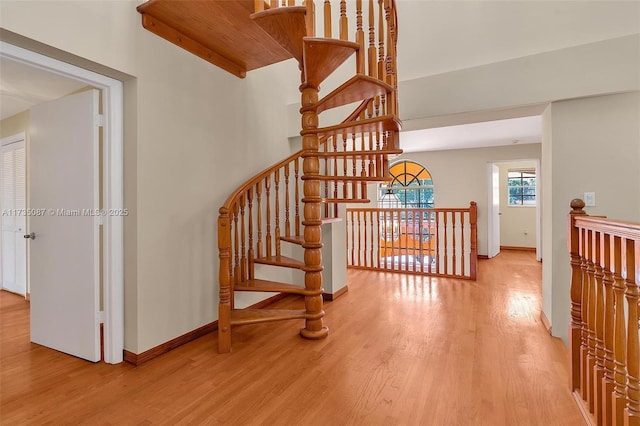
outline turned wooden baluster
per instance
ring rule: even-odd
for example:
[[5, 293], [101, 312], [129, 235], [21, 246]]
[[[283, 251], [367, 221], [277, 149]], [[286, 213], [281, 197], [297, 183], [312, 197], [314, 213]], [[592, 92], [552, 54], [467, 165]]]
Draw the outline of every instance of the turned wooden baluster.
[[[343, 195], [344, 199], [349, 198], [348, 193], [348, 185], [347, 181], [343, 181]], [[345, 157], [343, 161], [343, 175], [345, 176], [347, 175], [348, 165], [348, 158]], [[347, 152], [347, 141], [346, 134], [342, 134], [343, 148], [343, 152]]]
[[456, 275], [457, 267], [456, 260], [457, 262], [456, 242], [457, 238], [456, 233], [456, 217], [457, 213], [455, 211], [453, 212], [452, 213], [452, 266], [453, 272], [452, 270], [453, 275]]
[[300, 201], [299, 188], [299, 161], [297, 158], [294, 162], [295, 191], [295, 236], [301, 236], [301, 226], [300, 217], [299, 210], [300, 212], [299, 205]]
[[355, 230], [355, 219], [354, 217], [355, 213], [354, 211], [350, 211], [351, 239], [351, 265], [355, 266], [355, 236], [354, 238]]
[[612, 402], [613, 418], [613, 423], [617, 425], [622, 425], [624, 421], [624, 412], [626, 405], [627, 398], [626, 391], [626, 329], [624, 307], [625, 300], [624, 297], [625, 287], [624, 280], [622, 276], [623, 264], [622, 260], [623, 258], [622, 250], [623, 244], [621, 238], [616, 236], [613, 244], [614, 252], [613, 256], [614, 260], [614, 284], [613, 284], [615, 311], [614, 330], [614, 393]]
[[594, 415], [597, 424], [601, 425], [603, 421], [602, 408], [603, 404], [602, 383], [604, 376], [604, 286], [603, 284], [604, 272], [601, 265], [602, 257], [603, 240], [601, 232], [594, 232], [594, 254], [593, 258], [595, 266], [594, 281], [595, 313], [595, 336], [595, 358], [594, 381]]
[[239, 216], [239, 206], [237, 202], [233, 206], [233, 238], [232, 242], [234, 255], [233, 270], [232, 274], [234, 283], [238, 283], [240, 280], [240, 267], [239, 244], [240, 244], [239, 237], [239, 228], [238, 224]]
[[602, 266], [604, 271], [603, 284], [605, 289], [604, 330], [604, 377], [601, 384], [603, 393], [602, 408], [602, 414], [603, 424], [608, 426], [613, 425], [612, 404], [612, 399], [614, 384], [614, 368], [615, 368], [613, 351], [614, 347], [614, 299], [613, 290], [614, 276], [612, 270], [613, 263], [612, 256], [615, 252], [612, 248], [613, 238], [608, 234], [604, 233], [602, 243], [603, 249]]
[[449, 239], [448, 238], [448, 217], [449, 213], [448, 212], [444, 212], [444, 247], [444, 275], [448, 274], [449, 269], [448, 254]]
[[280, 239], [281, 235], [280, 222], [280, 210], [279, 193], [280, 173], [280, 169], [277, 169], [274, 174], [275, 198], [274, 202], [275, 204], [274, 208], [275, 220], [275, 233], [274, 238], [275, 242], [276, 256], [281, 256], [281, 243]]
[[581, 257], [580, 232], [575, 225], [575, 217], [581, 215], [586, 215], [583, 209], [585, 203], [579, 199], [573, 199], [570, 204], [572, 209], [569, 216], [568, 246], [570, 255], [570, 264], [572, 269], [570, 295], [571, 293], [571, 317], [569, 337], [569, 341], [571, 365], [571, 374], [570, 381], [572, 392], [581, 388], [581, 350], [583, 315], [582, 294], [583, 288], [581, 264]]
[[219, 315], [218, 326], [218, 349], [220, 353], [226, 353], [230, 351], [231, 345], [230, 327], [231, 301], [230, 297], [231, 291], [230, 287], [231, 283], [231, 278], [229, 273], [230, 261], [230, 252], [231, 236], [229, 210], [225, 208], [220, 208], [219, 212], [218, 227], [219, 268], [219, 306], [218, 311]]
[[[378, 79], [382, 81], [386, 81], [385, 51], [384, 45], [385, 41], [384, 21], [383, 4], [383, 0], [378, 0], [378, 22], [379, 20], [378, 29], [378, 52], [377, 75]], [[384, 95], [381, 95], [381, 101], [384, 105]], [[381, 113], [385, 114], [385, 110]]]
[[462, 275], [465, 275], [466, 266], [465, 263], [465, 245], [466, 247], [465, 238], [465, 231], [466, 223], [465, 218], [468, 214], [465, 212], [461, 212], [460, 214], [461, 228], [461, 241], [460, 245], [461, 249], [461, 269]]
[[254, 0], [254, 12], [259, 12], [264, 11], [264, 0]]
[[473, 201], [470, 204], [470, 243], [470, 275], [472, 279], [476, 280], [477, 259], [477, 255], [478, 251], [477, 246], [477, 203]]
[[248, 260], [248, 279], [253, 281], [254, 277], [254, 262], [255, 256], [254, 252], [253, 223], [254, 222], [253, 215], [253, 188], [249, 188], [247, 192], [248, 216], [249, 217], [248, 224], [248, 254], [247, 252]]
[[625, 295], [627, 303], [628, 320], [627, 351], [627, 402], [624, 419], [625, 426], [636, 426], [640, 425], [640, 361], [639, 357], [638, 312], [639, 293], [637, 280], [640, 276], [640, 240], [627, 239], [625, 245], [626, 249], [622, 256], [625, 260], [626, 267], [624, 272], [626, 288]]
[[261, 204], [262, 186], [262, 182], [258, 182], [256, 185], [257, 221], [256, 220], [257, 228], [257, 252], [258, 258], [262, 258], [264, 255], [262, 236], [262, 211]]
[[[368, 61], [368, 75], [372, 77], [377, 78], [377, 65], [376, 58], [375, 35], [375, 14], [374, 12], [375, 8], [374, 4], [374, 0], [369, 0], [368, 5], [368, 21], [369, 25], [368, 38], [368, 49], [367, 53]], [[371, 103], [371, 107], [373, 106]]]
[[285, 237], [291, 237], [290, 208], [290, 193], [289, 188], [290, 166], [290, 162], [284, 167], [285, 187]]
[[273, 8], [278, 8], [278, 0], [270, 0], [270, 7]]
[[265, 238], [266, 254], [267, 258], [272, 256], [272, 245], [271, 222], [271, 206], [270, 199], [271, 181], [270, 176], [266, 176], [264, 180], [265, 190], [265, 219], [266, 217], [265, 225], [266, 233]]
[[332, 24], [331, 5], [331, 1], [329, 0], [325, 0], [324, 3], [324, 37], [327, 38], [332, 38]]
[[587, 366], [588, 344], [588, 318], [589, 314], [588, 301], [589, 283], [587, 271], [588, 268], [587, 263], [587, 232], [583, 229], [579, 229], [579, 245], [581, 276], [581, 319], [582, 317], [581, 332], [580, 361], [580, 370], [581, 374], [580, 381], [580, 389], [582, 398], [586, 401], [588, 396], [588, 370]]
[[362, 250], [362, 224], [363, 222], [361, 212], [362, 211], [358, 211], [357, 216], [357, 228], [358, 232], [357, 237], [357, 266], [361, 266]]
[[240, 272], [240, 281], [245, 282], [247, 279], [248, 274], [247, 271], [246, 245], [246, 237], [245, 214], [246, 201], [244, 193], [242, 194], [239, 201], [240, 205], [241, 225], [241, 249]]
[[362, 4], [362, 0], [356, 0], [356, 38], [355, 42], [359, 44], [360, 48], [356, 53], [356, 68], [358, 74], [365, 74], [365, 35], [363, 29]]
[[440, 216], [440, 212], [436, 212], [435, 215], [435, 232], [436, 234], [435, 253], [436, 262], [435, 267], [435, 273], [441, 273], [440, 264], [440, 225], [439, 220]]
[[[354, 180], [354, 181], [351, 182], [353, 199], [354, 198], [356, 198], [358, 193], [358, 182]], [[356, 159], [354, 155], [352, 158], [351, 156], [352, 166], [352, 176], [357, 176], [357, 168]], [[351, 141], [352, 143], [352, 148], [353, 150], [357, 150], [356, 139], [356, 134], [354, 133], [353, 132]]]
[[594, 388], [596, 355], [595, 357], [596, 346], [595, 325], [596, 321], [595, 278], [594, 247], [595, 243], [594, 232], [586, 229], [587, 251], [586, 249], [587, 265], [587, 283], [588, 289], [586, 293], [588, 310], [587, 317], [587, 386], [586, 390], [588, 407], [590, 412], [594, 412], [595, 399]]
[[315, 25], [315, 2], [312, 0], [305, 0], [307, 8], [306, 16], [307, 16], [306, 22], [307, 24], [307, 36], [314, 37], [316, 36]]
[[375, 267], [374, 258], [375, 260], [374, 245], [374, 236], [376, 232], [374, 228], [374, 224], [376, 224], [379, 222], [374, 222], [374, 211], [370, 212], [371, 229], [370, 236], [371, 240], [370, 242], [371, 246], [370, 255], [370, 264], [372, 268]]
[[346, 10], [346, 0], [340, 0], [340, 16], [339, 20], [340, 30], [340, 40], [348, 40], [348, 20]]
[[[303, 174], [305, 179], [303, 183], [304, 205], [304, 231], [305, 289], [315, 291], [322, 290], [322, 268], [321, 216], [320, 182], [317, 178], [320, 166], [318, 155], [303, 158]], [[306, 319], [305, 327], [300, 330], [301, 336], [308, 339], [322, 339], [328, 335], [328, 328], [323, 325], [323, 318], [324, 314], [322, 294], [312, 296], [305, 296]], [[301, 93], [302, 131], [313, 131], [318, 128], [318, 115], [314, 107], [318, 101], [318, 88], [305, 83], [300, 87]], [[318, 133], [306, 133], [302, 139], [302, 149], [317, 154], [319, 147]], [[301, 73], [304, 77], [304, 69]]]

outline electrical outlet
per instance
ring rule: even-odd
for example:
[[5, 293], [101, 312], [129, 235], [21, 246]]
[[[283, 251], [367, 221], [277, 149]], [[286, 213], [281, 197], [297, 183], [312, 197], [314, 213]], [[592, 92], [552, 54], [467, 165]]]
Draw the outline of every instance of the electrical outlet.
[[584, 198], [585, 206], [592, 207], [593, 207], [596, 205], [595, 196], [595, 192], [585, 192], [584, 194]]

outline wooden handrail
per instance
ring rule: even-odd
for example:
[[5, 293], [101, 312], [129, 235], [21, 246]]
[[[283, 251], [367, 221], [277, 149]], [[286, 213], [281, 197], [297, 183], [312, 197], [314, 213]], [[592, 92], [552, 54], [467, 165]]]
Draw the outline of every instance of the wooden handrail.
[[571, 202], [567, 237], [571, 271], [571, 318], [569, 340], [571, 368], [570, 386], [593, 417], [593, 423], [600, 425], [640, 425], [640, 386], [639, 319], [638, 313], [640, 274], [640, 223], [623, 222], [600, 217], [590, 217], [582, 210], [585, 205], [582, 200], [576, 199]]

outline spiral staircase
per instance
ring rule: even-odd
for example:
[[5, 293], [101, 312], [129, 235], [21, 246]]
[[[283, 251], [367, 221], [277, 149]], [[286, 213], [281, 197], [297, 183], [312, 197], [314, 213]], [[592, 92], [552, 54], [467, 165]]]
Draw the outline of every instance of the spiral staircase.
[[[388, 157], [399, 154], [398, 135], [401, 124], [398, 116], [396, 64], [397, 22], [395, 0], [323, 1], [317, 16], [315, 2], [308, 0], [301, 5], [292, 0], [266, 2], [262, 0], [204, 1], [152, 0], [138, 7], [146, 29], [240, 77], [244, 77], [248, 71], [290, 58], [297, 59], [301, 73], [301, 150], [250, 179], [231, 194], [219, 210], [218, 227], [219, 271], [219, 296], [218, 347], [220, 354], [231, 351], [231, 331], [234, 326], [292, 319], [305, 319], [305, 325], [299, 332], [306, 339], [322, 339], [329, 333], [323, 322], [322, 256], [321, 226], [338, 215], [337, 205], [341, 203], [368, 202], [366, 183], [388, 180]], [[235, 309], [234, 298], [237, 292], [270, 292], [304, 296], [305, 308], [297, 310], [255, 309]], [[295, 269], [304, 272], [304, 283], [299, 285], [262, 279], [258, 276], [265, 266]], [[320, 85], [354, 54], [356, 63], [353, 75], [329, 93], [321, 95]], [[319, 127], [319, 114], [340, 107], [348, 112], [343, 120], [330, 126]], [[303, 253], [302, 260], [286, 255], [297, 251], [285, 245], [300, 246]], [[348, 38], [350, 20], [355, 24], [353, 41]], [[323, 37], [316, 36], [316, 26], [323, 26]], [[333, 30], [334, 16], [337, 24], [336, 39]]]

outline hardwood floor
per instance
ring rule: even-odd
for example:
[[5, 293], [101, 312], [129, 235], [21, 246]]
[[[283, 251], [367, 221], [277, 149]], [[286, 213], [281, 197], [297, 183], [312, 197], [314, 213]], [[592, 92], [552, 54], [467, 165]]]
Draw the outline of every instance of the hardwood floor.
[[[215, 334], [210, 334], [136, 368], [126, 364], [116, 365], [92, 364], [28, 342], [28, 309], [26, 301], [3, 291], [1, 297], [0, 383], [1, 387], [0, 423], [4, 425], [31, 424], [129, 424], [336, 425], [351, 424], [374, 425], [584, 425], [583, 420], [569, 391], [567, 375], [567, 353], [560, 341], [549, 336], [540, 321], [540, 290], [541, 268], [531, 252], [505, 251], [495, 259], [479, 261], [479, 281], [473, 282], [361, 271], [349, 271], [349, 293], [325, 305], [329, 337], [318, 342], [300, 339], [295, 321], [235, 328], [232, 354], [217, 355]], [[277, 307], [294, 308], [302, 302], [291, 298], [278, 302]]]

